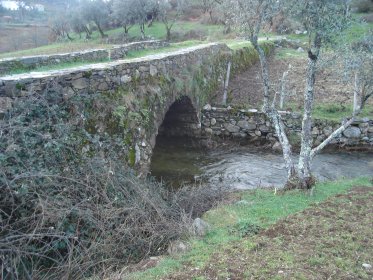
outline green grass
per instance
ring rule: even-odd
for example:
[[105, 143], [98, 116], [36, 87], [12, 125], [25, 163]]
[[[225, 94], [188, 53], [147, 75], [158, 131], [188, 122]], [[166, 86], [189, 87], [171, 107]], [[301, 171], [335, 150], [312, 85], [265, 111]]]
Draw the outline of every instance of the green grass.
[[[323, 104], [315, 104], [313, 112], [313, 119], [322, 119], [334, 121], [339, 122], [347, 117], [351, 117], [352, 113], [352, 105], [348, 105], [343, 108], [340, 104], [330, 103]], [[359, 115], [359, 117], [367, 117], [371, 118], [373, 115], [373, 105], [367, 103], [362, 111]], [[294, 103], [287, 103], [285, 106], [291, 108], [294, 112], [299, 112], [299, 106]]]
[[276, 51], [276, 58], [278, 59], [295, 58], [306, 58], [307, 56], [305, 52], [300, 52], [295, 49], [287, 48], [281, 48]]
[[[316, 104], [315, 109], [314, 107], [313, 117], [319, 119], [325, 119], [337, 121], [341, 121], [343, 118], [350, 117], [352, 114], [352, 105], [347, 107], [343, 108], [339, 105], [333, 104]], [[370, 119], [373, 115], [373, 106], [369, 104], [367, 104], [362, 111], [359, 116], [360, 117], [370, 117]]]
[[143, 57], [148, 55], [152, 55], [162, 53], [166, 53], [172, 51], [174, 51], [185, 48], [195, 46], [202, 44], [207, 43], [206, 41], [188, 40], [190, 41], [186, 41], [179, 43], [173, 43], [168, 47], [157, 49], [148, 49], [128, 52], [127, 57], [128, 59], [135, 58]]
[[202, 268], [209, 259], [212, 254], [216, 252], [222, 252], [233, 242], [242, 242], [242, 246], [247, 246], [246, 241], [240, 235], [232, 233], [232, 229], [237, 228], [237, 225], [255, 225], [262, 228], [266, 228], [275, 223], [282, 218], [305, 209], [313, 204], [321, 202], [332, 196], [340, 193], [344, 193], [352, 187], [357, 185], [362, 186], [372, 185], [366, 177], [352, 180], [343, 180], [332, 182], [318, 183], [315, 188], [312, 194], [301, 191], [293, 191], [282, 194], [277, 194], [272, 190], [257, 189], [259, 190], [242, 192], [240, 199], [247, 201], [249, 203], [242, 205], [238, 204], [224, 205], [211, 210], [204, 215], [204, 219], [212, 225], [212, 230], [204, 239], [193, 239], [190, 241], [192, 248], [189, 252], [177, 258], [173, 258], [167, 257], [163, 260], [154, 268], [138, 273], [131, 274], [129, 279], [160, 279], [166, 277], [164, 276], [182, 268], [184, 263], [197, 268]]
[[[71, 33], [73, 40], [72, 42], [66, 42], [56, 43], [32, 49], [4, 53], [0, 54], [0, 58], [27, 56], [62, 53], [85, 50], [95, 48], [111, 48], [113, 44], [107, 44], [102, 40], [98, 31], [94, 31], [91, 37], [92, 37], [87, 43], [83, 34], [81, 39], [78, 34]], [[197, 31], [204, 35], [203, 38], [208, 41], [212, 41], [224, 38], [223, 29], [223, 25], [213, 25], [203, 24], [196, 22], [177, 22], [172, 30], [172, 34], [185, 34], [191, 31]], [[145, 30], [145, 36], [155, 39], [166, 39], [166, 31], [164, 25], [159, 22], [154, 22], [153, 25]], [[141, 40], [141, 34], [139, 26], [135, 25], [129, 30], [129, 38]], [[105, 31], [105, 34], [114, 37], [124, 33], [123, 27]]]
[[30, 56], [41, 55], [55, 54], [64, 53], [75, 52], [84, 50], [89, 49], [104, 49], [113, 47], [111, 44], [104, 44], [92, 42], [66, 42], [62, 43], [56, 43], [31, 49], [17, 51], [15, 52], [9, 52], [0, 54], [0, 59], [14, 57]]
[[54, 65], [42, 66], [31, 70], [23, 68], [14, 69], [11, 71], [3, 75], [13, 75], [26, 73], [35, 72], [45, 72], [55, 70], [59, 70], [72, 68], [81, 66], [85, 66], [92, 65], [98, 63], [109, 62], [109, 60], [107, 59], [104, 59], [93, 62], [91, 61], [83, 61], [71, 62], [61, 63]]

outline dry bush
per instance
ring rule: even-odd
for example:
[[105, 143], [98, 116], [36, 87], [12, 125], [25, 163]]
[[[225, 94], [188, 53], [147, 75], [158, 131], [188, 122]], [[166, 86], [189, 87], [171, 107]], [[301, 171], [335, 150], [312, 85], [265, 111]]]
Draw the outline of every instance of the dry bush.
[[[215, 203], [214, 199], [219, 199], [223, 194], [215, 190], [193, 189], [182, 189], [175, 194], [168, 191], [161, 185], [156, 182], [137, 178], [133, 172], [117, 157], [118, 153], [110, 141], [103, 139], [98, 140], [86, 132], [80, 120], [72, 118], [71, 111], [75, 111], [73, 101], [63, 101], [58, 95], [49, 94], [47, 99], [42, 96], [34, 95], [19, 99], [13, 108], [0, 123], [0, 241], [1, 279], [78, 279], [93, 275], [98, 275], [109, 268], [114, 269], [129, 263], [138, 261], [147, 256], [160, 254], [164, 252], [170, 241], [187, 235], [192, 217], [202, 213]], [[81, 154], [82, 142], [92, 141], [93, 147], [88, 156]]]

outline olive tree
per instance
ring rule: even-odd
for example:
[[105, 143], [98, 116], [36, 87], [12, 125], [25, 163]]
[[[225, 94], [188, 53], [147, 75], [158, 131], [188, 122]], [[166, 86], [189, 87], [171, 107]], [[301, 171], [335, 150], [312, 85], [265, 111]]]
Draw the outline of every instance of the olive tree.
[[123, 28], [126, 35], [127, 35], [129, 31], [132, 27], [137, 21], [137, 15], [134, 8], [134, 0], [115, 0], [113, 4], [113, 15], [115, 19]]
[[176, 0], [172, 2], [168, 0], [160, 0], [159, 2], [158, 0], [159, 10], [159, 17], [165, 27], [167, 36], [167, 40], [171, 40], [171, 31], [173, 27], [176, 22], [184, 12], [185, 7], [186, 5], [185, 0]]
[[107, 22], [109, 18], [109, 11], [107, 3], [103, 0], [84, 0], [83, 2], [82, 0], [79, 10], [81, 15], [85, 20], [89, 22], [93, 22], [96, 26], [102, 38], [106, 38], [108, 36], [103, 32], [103, 27]]
[[204, 13], [208, 13], [210, 18], [210, 21], [213, 22], [213, 12], [216, 7], [221, 4], [222, 4], [223, 0], [201, 0], [201, 6]]
[[[261, 73], [263, 85], [263, 105], [262, 110], [272, 122], [281, 145], [288, 176], [286, 188], [309, 188], [315, 183], [311, 170], [311, 163], [314, 156], [318, 153], [335, 138], [341, 134], [354, 120], [359, 110], [355, 111], [353, 116], [345, 122], [324, 141], [318, 147], [313, 147], [312, 128], [312, 115], [314, 103], [315, 82], [320, 60], [325, 50], [331, 51], [335, 46], [340, 45], [343, 40], [344, 32], [350, 21], [349, 0], [320, 0], [314, 1], [300, 0], [226, 0], [223, 5], [225, 9], [229, 11], [229, 19], [233, 25], [240, 30], [258, 52], [261, 66]], [[304, 27], [308, 35], [307, 64], [306, 83], [304, 93], [304, 99], [301, 144], [298, 166], [295, 166], [292, 154], [292, 150], [282, 118], [275, 106], [276, 102], [270, 102], [270, 98], [274, 96], [268, 70], [269, 66], [265, 54], [258, 41], [259, 34], [265, 25], [271, 23], [272, 19], [282, 11], [290, 17], [297, 19]], [[355, 59], [359, 70], [362, 60]], [[369, 97], [369, 92], [364, 96]]]

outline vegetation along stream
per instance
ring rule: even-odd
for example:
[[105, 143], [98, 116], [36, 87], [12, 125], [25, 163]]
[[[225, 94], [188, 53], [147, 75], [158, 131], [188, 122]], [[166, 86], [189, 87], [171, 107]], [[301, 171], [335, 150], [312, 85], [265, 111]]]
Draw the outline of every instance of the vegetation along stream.
[[[228, 187], [232, 189], [251, 189], [259, 186], [268, 187], [273, 186], [278, 187], [283, 185], [286, 180], [286, 172], [282, 155], [267, 149], [255, 146], [220, 147], [219, 149], [208, 150], [197, 145], [191, 139], [181, 138], [162, 138], [158, 137], [152, 160], [151, 172], [154, 177], [167, 183], [173, 187], [177, 187], [184, 183], [188, 184], [193, 183], [206, 183], [212, 186], [220, 186]], [[331, 180], [344, 177], [349, 178], [364, 176], [372, 176], [373, 172], [373, 152], [357, 152], [339, 151], [337, 152], [325, 152], [317, 156], [313, 162], [313, 169], [316, 175], [319, 180]]]

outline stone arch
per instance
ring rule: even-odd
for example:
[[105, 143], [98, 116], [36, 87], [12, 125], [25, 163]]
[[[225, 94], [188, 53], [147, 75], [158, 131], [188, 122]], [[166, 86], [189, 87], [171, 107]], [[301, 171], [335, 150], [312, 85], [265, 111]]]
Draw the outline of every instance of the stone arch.
[[165, 114], [162, 122], [158, 128], [158, 135], [163, 136], [186, 137], [184, 136], [193, 137], [198, 137], [201, 132], [201, 126], [198, 107], [194, 104], [191, 98], [185, 95], [183, 95], [171, 104]]

